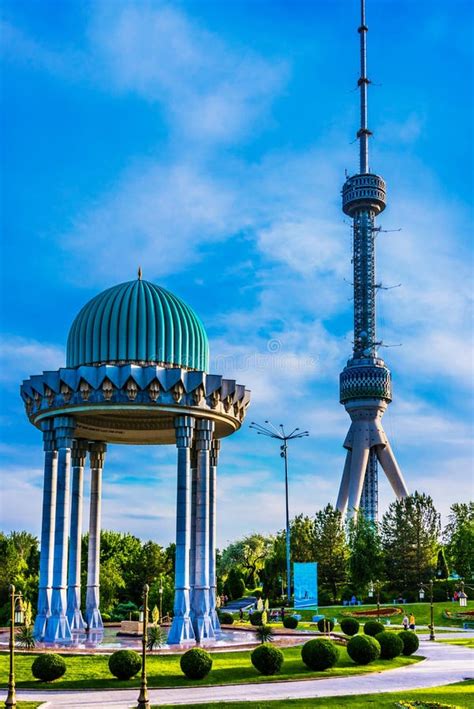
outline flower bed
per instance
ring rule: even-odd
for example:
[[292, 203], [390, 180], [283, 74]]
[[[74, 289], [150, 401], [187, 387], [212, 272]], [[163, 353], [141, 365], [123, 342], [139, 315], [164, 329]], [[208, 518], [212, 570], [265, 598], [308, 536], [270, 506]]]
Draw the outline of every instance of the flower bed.
[[365, 610], [354, 610], [356, 609], [346, 610], [342, 611], [340, 614], [355, 617], [364, 617], [373, 618], [378, 616], [383, 617], [390, 617], [396, 615], [402, 614], [402, 609], [395, 607], [381, 607], [378, 611], [375, 607], [375, 609]]
[[474, 610], [469, 610], [457, 612], [453, 612], [446, 609], [443, 613], [443, 617], [450, 619], [459, 619], [474, 620]]

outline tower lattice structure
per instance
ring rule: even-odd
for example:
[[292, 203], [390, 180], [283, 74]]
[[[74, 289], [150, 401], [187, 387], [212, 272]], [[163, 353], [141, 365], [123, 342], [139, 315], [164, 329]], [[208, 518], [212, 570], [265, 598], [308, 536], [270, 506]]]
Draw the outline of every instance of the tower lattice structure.
[[367, 95], [370, 82], [367, 76], [367, 26], [365, 20], [365, 0], [361, 0], [360, 49], [360, 76], [358, 83], [360, 94], [360, 127], [357, 133], [360, 151], [359, 173], [347, 178], [342, 190], [342, 206], [344, 213], [353, 219], [354, 334], [353, 353], [340, 376], [340, 400], [351, 417], [351, 424], [344, 443], [347, 454], [336, 507], [343, 514], [353, 515], [362, 506], [367, 517], [375, 521], [378, 516], [378, 462], [384, 471], [397, 497], [402, 498], [408, 494], [406, 485], [382, 424], [382, 417], [392, 398], [391, 374], [377, 352], [376, 317], [376, 291], [380, 287], [376, 280], [375, 239], [377, 228], [374, 220], [386, 207], [386, 187], [384, 179], [371, 171], [369, 165], [369, 139], [372, 134], [368, 127], [368, 114]]

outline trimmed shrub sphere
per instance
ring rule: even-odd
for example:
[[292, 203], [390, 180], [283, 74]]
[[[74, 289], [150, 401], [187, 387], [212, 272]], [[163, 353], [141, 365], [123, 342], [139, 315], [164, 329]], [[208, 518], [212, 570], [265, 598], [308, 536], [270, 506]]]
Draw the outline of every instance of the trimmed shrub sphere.
[[279, 672], [284, 659], [283, 654], [281, 650], [269, 644], [265, 643], [260, 645], [251, 652], [251, 662], [260, 674], [265, 675], [273, 675]]
[[365, 665], [376, 660], [380, 655], [380, 645], [374, 637], [365, 635], [356, 635], [350, 639], [347, 645], [347, 651], [352, 660], [357, 664]]
[[368, 620], [364, 625], [364, 632], [366, 635], [375, 637], [378, 634], [384, 631], [384, 627], [382, 623], [372, 620]]
[[413, 654], [418, 649], [419, 645], [419, 641], [418, 637], [415, 632], [411, 631], [401, 631], [397, 636], [402, 640], [403, 644], [402, 654], [407, 656]]
[[66, 671], [66, 663], [62, 656], [54, 653], [48, 653], [37, 656], [31, 667], [33, 676], [38, 679], [45, 682], [51, 682], [63, 676]]
[[229, 612], [224, 611], [219, 613], [219, 619], [221, 624], [231, 625], [234, 621], [234, 619], [233, 615]]
[[262, 623], [262, 611], [254, 611], [253, 613], [249, 614], [249, 618], [252, 625], [255, 626], [260, 626]]
[[296, 629], [298, 625], [298, 620], [296, 617], [292, 616], [285, 616], [283, 620], [283, 624], [285, 628], [292, 629]]
[[312, 639], [304, 644], [301, 651], [301, 656], [304, 663], [311, 670], [321, 671], [334, 666], [339, 656], [339, 651], [336, 645], [332, 641], [325, 639]]
[[340, 622], [341, 631], [345, 634], [349, 636], [354, 636], [359, 632], [360, 624], [358, 620], [354, 618], [343, 618]]
[[201, 648], [192, 648], [182, 655], [180, 662], [180, 666], [183, 673], [190, 679], [202, 679], [208, 675], [212, 667], [212, 657], [208, 652]]
[[327, 631], [329, 627], [329, 631], [332, 631], [334, 627], [334, 623], [332, 619], [327, 618], [323, 618], [319, 620], [318, 619], [317, 626], [320, 632], [327, 632]]
[[126, 680], [130, 679], [138, 673], [141, 668], [141, 658], [139, 654], [132, 650], [123, 649], [115, 652], [110, 656], [108, 664], [110, 672], [118, 679], [122, 680]]
[[375, 639], [379, 642], [381, 650], [380, 657], [383, 659], [392, 659], [398, 656], [402, 653], [404, 645], [402, 640], [397, 633], [389, 632], [384, 632], [376, 634]]

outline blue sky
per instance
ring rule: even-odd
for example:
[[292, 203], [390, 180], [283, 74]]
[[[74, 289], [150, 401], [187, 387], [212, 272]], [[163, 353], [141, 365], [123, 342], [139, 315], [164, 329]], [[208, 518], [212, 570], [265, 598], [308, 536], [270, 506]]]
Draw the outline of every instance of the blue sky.
[[[339, 207], [344, 170], [357, 171], [357, 154], [358, 0], [185, 2], [65, 1], [4, 0], [2, 34], [2, 362], [2, 463], [1, 528], [40, 530], [42, 459], [40, 434], [27, 422], [17, 389], [23, 377], [64, 365], [67, 333], [74, 316], [88, 299], [108, 286], [134, 278], [140, 263], [145, 277], [174, 291], [199, 312], [210, 336], [213, 370], [238, 379], [254, 392], [248, 421], [268, 419], [310, 429], [311, 437], [291, 446], [290, 513], [309, 513], [335, 500], [343, 465], [348, 416], [338, 402], [338, 375], [351, 351], [350, 226]], [[383, 420], [410, 489], [429, 492], [445, 516], [451, 503], [472, 497], [472, 124], [472, 2], [462, 1], [368, 0], [370, 101], [371, 167], [388, 182], [388, 207], [379, 223], [388, 231], [378, 235], [378, 276], [386, 286], [402, 283], [400, 288], [379, 293], [378, 332], [384, 342], [402, 346], [380, 350], [394, 374], [394, 400]], [[173, 449], [110, 448], [104, 480], [103, 526], [128, 531], [166, 543], [174, 537], [175, 474]], [[284, 526], [282, 463], [272, 442], [256, 438], [247, 426], [223, 445], [219, 478], [219, 544], [250, 531], [273, 531]], [[391, 490], [381, 478], [381, 509], [392, 500]], [[144, 494], [150, 502], [145, 516], [141, 513]]]

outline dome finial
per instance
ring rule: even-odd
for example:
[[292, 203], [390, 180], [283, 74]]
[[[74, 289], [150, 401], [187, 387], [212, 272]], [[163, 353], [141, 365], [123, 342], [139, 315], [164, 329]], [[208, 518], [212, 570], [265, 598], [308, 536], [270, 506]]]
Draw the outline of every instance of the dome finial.
[[138, 280], [142, 280], [142, 269], [140, 265], [138, 268]]

